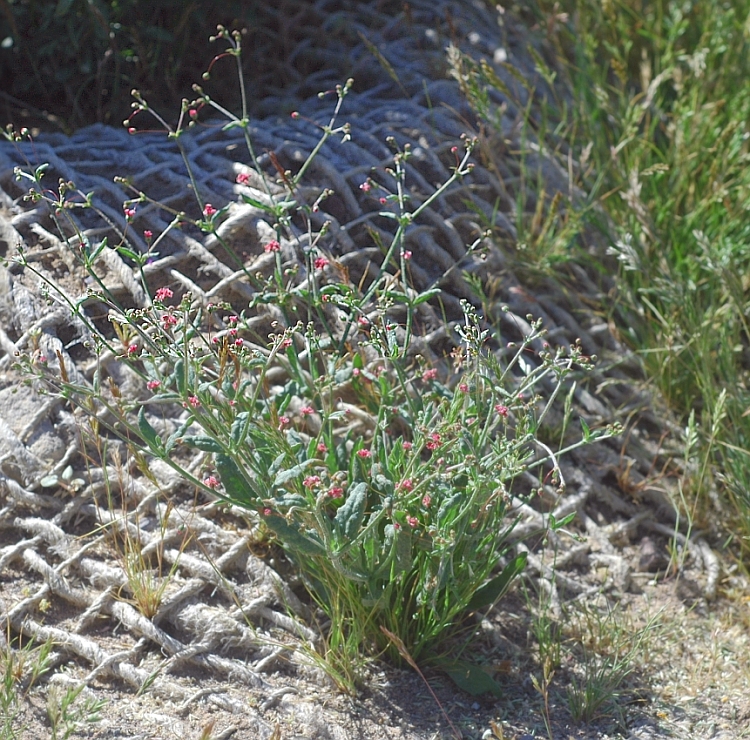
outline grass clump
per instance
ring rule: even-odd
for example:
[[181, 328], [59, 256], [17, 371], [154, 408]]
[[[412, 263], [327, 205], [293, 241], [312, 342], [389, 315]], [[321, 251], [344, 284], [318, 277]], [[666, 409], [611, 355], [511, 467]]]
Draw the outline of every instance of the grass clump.
[[630, 326], [630, 340], [643, 351], [644, 364], [670, 404], [686, 418], [696, 411], [702, 438], [703, 463], [691, 483], [693, 495], [703, 496], [716, 481], [734, 501], [741, 516], [736, 533], [744, 540], [750, 533], [750, 418], [748, 300], [750, 253], [747, 208], [749, 190], [750, 90], [743, 82], [750, 71], [747, 27], [750, 9], [748, 2], [668, 3], [613, 2], [601, 4], [580, 0], [562, 4], [569, 13], [568, 23], [557, 25], [553, 40], [568, 58], [579, 107], [576, 117], [580, 142], [590, 142], [592, 170], [607, 175], [608, 193], [596, 192], [616, 227], [610, 252], [620, 261], [624, 288], [620, 299], [629, 311], [636, 311], [644, 318]]
[[[380, 189], [381, 216], [394, 222], [394, 233], [370, 279], [355, 285], [327, 248], [326, 229], [313, 231], [311, 215], [319, 201], [305, 204], [298, 186], [327, 137], [349, 137], [349, 126], [335, 123], [351, 83], [337, 88], [333, 117], [321, 127], [321, 142], [296, 174], [283, 173], [284, 195], [269, 186], [263, 200], [245, 198], [264, 213], [274, 236], [264, 242], [270, 270], [246, 276], [257, 293], [249, 305], [239, 310], [225, 302], [203, 304], [188, 291], [177, 297], [168, 285], [151, 286], [140, 271], [148, 306], [136, 310], [122, 306], [95, 271], [96, 259], [107, 243], [92, 244], [69, 214], [92, 203], [68, 182], [57, 194], [43, 187], [44, 167], [28, 174], [31, 200], [48, 202], [64, 242], [97, 287], [75, 304], [50, 282], [49, 293], [62, 299], [86, 328], [97, 353], [111, 352], [140, 378], [142, 392], [131, 398], [97, 374], [91, 387], [74, 380], [61, 359], [27, 356], [24, 368], [96, 419], [101, 428], [127, 440], [134, 449], [165, 462], [196, 488], [240, 508], [283, 547], [328, 621], [323, 659], [342, 687], [353, 690], [360, 656], [386, 653], [395, 660], [420, 660], [463, 630], [465, 616], [498, 600], [525, 566], [525, 555], [512, 553], [514, 481], [529, 470], [543, 482], [563, 487], [557, 457], [567, 449], [553, 450], [538, 438], [538, 431], [570, 374], [591, 365], [578, 346], [555, 350], [544, 343], [538, 322], [518, 345], [506, 345], [466, 302], [463, 322], [451, 328], [452, 354], [433, 360], [415, 333], [417, 315], [440, 291], [417, 292], [412, 286], [405, 234], [421, 213], [457, 181], [471, 174], [473, 140], [453, 149], [456, 161], [452, 176], [415, 208], [410, 202], [405, 165], [412, 153], [393, 144], [393, 192], [369, 178], [360, 187]], [[226, 211], [200, 201], [202, 217], [191, 225], [214, 235]], [[146, 263], [160, 239], [154, 235], [147, 253], [137, 253], [125, 241], [113, 247], [139, 267]], [[113, 332], [104, 331], [86, 312], [93, 301], [107, 309]], [[217, 36], [240, 65], [240, 36], [220, 28]], [[567, 450], [615, 432], [614, 428], [593, 431], [584, 425], [582, 435]], [[199, 99], [183, 106], [183, 113], [202, 105], [227, 113], [198, 87]], [[229, 121], [248, 133], [247, 109]], [[275, 307], [273, 322], [257, 322], [267, 304]], [[140, 193], [124, 206], [126, 215], [148, 196]], [[268, 183], [246, 135], [249, 152], [262, 181]], [[203, 454], [202, 466], [190, 465], [196, 451]], [[138, 111], [151, 110], [142, 98], [137, 99]], [[19, 260], [29, 271], [37, 269], [21, 255]], [[182, 127], [170, 133], [179, 145]]]
[[[747, 1], [694, 3], [568, 0], [557, 3], [538, 2], [536, 18], [564, 65], [573, 99], [549, 99], [544, 119], [556, 122], [554, 126], [530, 120], [527, 166], [533, 168], [533, 152], [541, 148], [557, 157], [570, 175], [569, 193], [562, 196], [565, 209], [547, 199], [535, 233], [547, 235], [546, 223], [557, 224], [555, 212], [564, 212], [568, 229], [562, 256], [580, 258], [582, 226], [595, 226], [609, 241], [608, 258], [600, 252], [595, 259], [603, 271], [612, 269], [609, 257], [617, 260], [621, 277], [615, 302], [609, 309], [626, 340], [641, 351], [644, 366], [672, 408], [688, 420], [693, 412], [700, 439], [694, 473], [681, 484], [687, 514], [697, 527], [706, 524], [709, 492], [718, 484], [741, 514], [735, 523], [725, 522], [745, 548], [750, 529], [750, 416], [748, 299], [750, 264], [748, 207], [750, 140], [750, 88], [745, 84], [750, 68], [747, 28], [750, 8]], [[498, 86], [489, 71], [476, 66], [465, 84], [468, 93], [481, 103], [483, 86]], [[537, 70], [542, 80], [552, 80], [551, 72], [540, 59]], [[475, 104], [487, 126], [492, 126], [492, 111]], [[547, 244], [555, 249], [554, 233], [562, 233], [559, 224]], [[538, 245], [533, 255], [550, 253]], [[592, 261], [590, 249], [582, 259]]]

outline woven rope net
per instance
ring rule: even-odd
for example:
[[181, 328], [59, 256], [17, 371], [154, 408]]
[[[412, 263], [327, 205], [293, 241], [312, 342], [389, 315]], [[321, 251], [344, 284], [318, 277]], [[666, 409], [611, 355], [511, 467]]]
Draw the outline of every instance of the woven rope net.
[[[255, 114], [248, 129], [262, 172], [254, 170], [241, 130], [206, 119], [180, 138], [186, 158], [166, 135], [92, 126], [70, 136], [43, 134], [33, 142], [0, 145], [0, 249], [7, 260], [22, 249], [38, 270], [63, 286], [73, 304], [88, 291], [85, 276], [68, 256], [45, 205], [28, 204], [13, 169], [49, 164], [44, 182], [72, 181], [80, 192], [93, 194], [95, 208], [73, 214], [92, 241], [118, 242], [124, 233], [132, 249], [147, 250], [143, 231], [167, 232], [145, 274], [151, 290], [167, 285], [204, 303], [225, 301], [242, 310], [255, 293], [247, 275], [272, 270], [272, 258], [262, 247], [274, 234], [267, 214], [240, 196], [265, 201], [261, 175], [281, 194], [274, 161], [295, 172], [315, 146], [336, 102], [332, 95], [317, 96], [353, 76], [354, 84], [339, 117], [351, 124], [351, 141], [329, 138], [306, 174], [300, 196], [312, 204], [325, 188], [333, 191], [313, 216], [315, 228], [330, 224], [324, 247], [357, 283], [378, 269], [393, 234], [393, 222], [380, 216], [379, 192], [396, 188], [387, 168], [394, 154], [387, 137], [412, 148], [407, 177], [415, 207], [450, 177], [462, 133], [484, 138], [474, 171], [427, 208], [406, 234], [415, 289], [440, 287], [442, 296], [421, 310], [419, 350], [435, 361], [449, 345], [449, 324], [460, 316], [459, 299], [477, 302], [465, 275], [474, 275], [491, 289], [503, 331], [512, 342], [529, 330], [528, 314], [542, 319], [553, 346], [580, 341], [585, 354], [601, 357], [599, 373], [576, 389], [575, 406], [591, 423], [638, 420], [626, 436], [570, 456], [563, 466], [569, 493], [550, 504], [558, 518], [577, 510], [599, 544], [597, 557], [610, 568], [604, 585], [592, 572], [565, 573], [565, 562], [575, 562], [577, 547], [562, 543], [555, 574], [531, 552], [530, 572], [547, 583], [552, 596], [628, 588], [629, 567], [617, 554], [616, 542], [638, 527], [671, 525], [669, 499], [644, 483], [660, 459], [648, 398], [632, 391], [639, 368], [595, 309], [613, 283], [580, 265], [567, 265], [560, 283], [536, 276], [515, 258], [519, 238], [557, 192], [574, 201], [581, 195], [572, 187], [566, 158], [546, 153], [534, 140], [547, 106], [565, 99], [564, 84], [551, 88], [538, 72], [540, 59], [555, 67], [543, 44], [509, 16], [479, 1], [413, 0], [409, 2], [320, 0], [269, 4], [253, 37], [256, 57], [276, 60], [249, 82]], [[90, 385], [96, 365], [85, 346], [86, 334], [61, 302], [43, 292], [40, 277], [11, 263], [0, 269], [0, 580], [15, 587], [0, 592], [0, 620], [14, 631], [54, 643], [60, 661], [73, 661], [76, 679], [90, 686], [113, 680], [172, 699], [184, 710], [199, 696], [189, 677], [195, 673], [272, 696], [286, 685], [280, 670], [311, 671], [299, 646], [320, 640], [309, 610], [290, 586], [290, 576], [257, 550], [253, 518], [187, 491], [168, 467], [153, 463], [148, 477], [124, 456], [117, 465], [85, 456], [75, 414], [60, 399], [21, 387], [13, 368], [16, 354], [36, 348]], [[478, 65], [483, 59], [508, 90], [492, 90], [487, 104], [497, 117], [491, 136], [479, 126], [456, 73], [458, 49]], [[172, 216], [162, 207], [141, 203], [131, 224], [126, 223], [122, 203], [134, 195], [116, 174], [174, 212], [200, 218], [200, 202], [230, 208], [218, 231], [233, 253], [196, 229], [167, 229]], [[103, 279], [124, 302], [140, 308], [149, 302], [132, 266], [113, 249], [104, 249], [99, 265]], [[127, 558], [137, 556], [169, 579], [160, 604], [152, 616], [140, 612]], [[141, 382], [111, 356], [100, 360], [124, 393], [145, 396]], [[540, 526], [542, 513], [518, 500], [518, 538]], [[304, 265], [295, 242], [281, 244], [284, 265]], [[281, 318], [272, 307], [257, 315], [259, 333]], [[219, 689], [199, 695], [221, 706], [233, 700]], [[707, 594], [716, 586], [709, 553], [705, 558]], [[269, 730], [259, 708], [256, 719], [260, 737]], [[605, 516], [596, 522], [585, 513], [591, 504]], [[62, 482], [56, 489], [41, 486], [52, 475]], [[482, 254], [468, 253], [466, 245], [479, 240]], [[576, 236], [598, 249], [594, 234]], [[379, 186], [368, 192], [359, 187], [368, 179]], [[536, 196], [523, 178], [533, 173]], [[146, 113], [133, 120], [142, 129]], [[111, 441], [112, 452], [128, 453]]]

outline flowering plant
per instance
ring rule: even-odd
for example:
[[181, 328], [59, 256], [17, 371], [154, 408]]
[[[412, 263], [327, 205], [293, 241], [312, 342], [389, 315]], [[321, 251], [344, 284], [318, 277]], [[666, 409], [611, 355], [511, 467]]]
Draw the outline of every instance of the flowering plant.
[[[266, 282], [254, 275], [256, 298], [240, 310], [225, 302], [203, 304], [187, 291], [178, 298], [170, 286], [150, 286], [140, 270], [146, 292], [153, 297], [148, 308], [126, 309], [114, 298], [93, 269], [96, 250], [79, 230], [72, 252], [97, 281], [90, 297], [107, 306], [115, 336], [102, 331], [78, 304], [70, 308], [87, 327], [99, 352], [109, 350], [140, 377], [142, 392], [134, 398], [69, 379], [64, 365], [28, 357], [27, 368], [138, 449], [169, 464], [192, 486], [242, 509], [282, 545], [316, 602], [331, 620], [327, 635], [328, 661], [348, 685], [353, 655], [386, 651], [397, 660], [405, 648], [413, 660], [461, 628], [462, 616], [496, 602], [524, 567], [526, 555], [513, 553], [515, 481], [529, 470], [560, 484], [556, 454], [537, 439], [537, 432], [569, 372], [589, 364], [577, 346], [553, 351], [543, 346], [538, 322], [517, 346], [505, 346], [467, 301], [463, 303], [464, 321], [453, 327], [451, 356], [430, 360], [417, 352], [414, 331], [416, 309], [437, 296], [437, 289], [418, 293], [408, 281], [410, 252], [403, 247], [407, 229], [452, 183], [470, 173], [473, 142], [467, 140], [450, 179], [411, 211], [405, 179], [409, 148], [395, 151], [392, 172], [399, 187], [381, 196], [397, 226], [377, 276], [368, 284], [353, 285], [325, 254], [325, 230], [313, 234], [309, 206], [268, 193], [271, 204], [264, 206], [276, 235], [262, 247], [276, 262]], [[273, 302], [284, 316], [266, 332], [257, 330], [256, 308]], [[217, 235], [214, 222], [225, 212], [205, 203], [196, 226]], [[296, 243], [307, 262], [305, 271], [294, 270], [283, 245]], [[69, 214], [64, 197], [75, 190], [70, 183], [51, 205], [56, 218]], [[309, 229], [303, 241], [291, 223], [290, 202]], [[39, 170], [32, 175], [34, 200], [47, 199]], [[204, 452], [200, 470], [186, 464], [185, 451]], [[294, 179], [282, 178], [292, 193], [308, 167], [306, 162]], [[323, 128], [323, 138], [349, 129], [332, 123]], [[613, 431], [592, 432], [585, 427], [583, 444]], [[390, 309], [396, 302], [406, 309], [398, 322]], [[336, 113], [350, 87], [339, 87]], [[165, 410], [176, 407], [182, 411], [176, 422]], [[235, 51], [240, 37], [223, 34]], [[78, 229], [72, 219], [62, 235]], [[538, 388], [552, 389], [544, 399]]]

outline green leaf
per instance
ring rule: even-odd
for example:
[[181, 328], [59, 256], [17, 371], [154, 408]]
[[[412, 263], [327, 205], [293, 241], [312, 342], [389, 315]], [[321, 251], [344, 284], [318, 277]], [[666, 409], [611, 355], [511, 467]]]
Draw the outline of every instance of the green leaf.
[[584, 442], [588, 442], [591, 437], [591, 433], [590, 428], [583, 418], [580, 418], [580, 423], [582, 428], [583, 438]]
[[402, 525], [399, 529], [395, 529], [394, 536], [394, 544], [395, 552], [394, 563], [396, 573], [402, 573], [412, 569], [412, 534], [406, 527], [406, 525]]
[[248, 508], [254, 505], [255, 493], [243, 474], [233, 459], [227, 454], [222, 452], [215, 455], [215, 464], [226, 493], [225, 495], [228, 500], [241, 506]]
[[244, 202], [261, 210], [266, 213], [272, 214], [274, 213], [274, 209], [266, 204], [251, 197], [241, 193], [241, 197]]
[[436, 296], [441, 294], [442, 290], [438, 288], [433, 288], [422, 293], [415, 298], [412, 304], [415, 307], [427, 301]]
[[273, 483], [274, 488], [278, 488], [282, 487], [289, 481], [299, 477], [303, 473], [313, 464], [319, 461], [312, 459], [308, 459], [301, 463], [286, 470], [280, 471], [276, 476]]
[[141, 406], [138, 416], [138, 423], [139, 431], [144, 440], [152, 451], [159, 453], [163, 452], [164, 446], [160, 437], [145, 417], [145, 407]]
[[324, 555], [326, 551], [323, 545], [312, 532], [303, 534], [297, 527], [291, 524], [283, 517], [276, 514], [271, 514], [263, 517], [263, 520], [279, 539], [285, 548], [293, 553], [297, 553], [305, 555]]
[[441, 504], [438, 510], [437, 517], [437, 522], [439, 526], [443, 526], [448, 523], [449, 516], [451, 520], [455, 517], [454, 509], [458, 508], [465, 497], [463, 493], [455, 493]]
[[165, 452], [170, 452], [177, 443], [178, 440], [182, 439], [184, 434], [193, 423], [193, 419], [189, 419], [181, 425], [178, 429], [169, 436], [165, 445]]
[[210, 437], [203, 435], [189, 435], [184, 437], [183, 438], [183, 442], [187, 445], [203, 451], [217, 453], [223, 452], [224, 448], [220, 444]]
[[550, 513], [549, 518], [549, 525], [551, 530], [556, 531], [570, 523], [577, 516], [577, 512], [575, 510], [569, 514], [559, 521], [557, 521], [553, 514]]
[[367, 483], [361, 482], [354, 487], [350, 492], [344, 504], [338, 509], [335, 519], [336, 524], [344, 537], [350, 541], [355, 539], [364, 517], [367, 500]]
[[247, 422], [249, 414], [248, 412], [240, 412], [237, 416], [232, 424], [230, 435], [233, 444], [238, 447], [243, 443], [247, 427]]
[[489, 693], [496, 697], [502, 694], [501, 686], [480, 666], [463, 660], [437, 660], [434, 665], [445, 672], [458, 687], [470, 695], [477, 696]]
[[96, 260], [105, 247], [107, 247], [108, 241], [106, 235], [102, 240], [97, 246], [95, 250], [90, 254], [89, 259], [92, 264]]
[[508, 563], [500, 574], [489, 581], [477, 590], [467, 604], [468, 611], [474, 611], [494, 603], [505, 593], [512, 582], [523, 570], [526, 564], [527, 558], [527, 553], [522, 553]]
[[119, 254], [130, 259], [135, 262], [138, 262], [140, 255], [132, 250], [123, 246], [119, 246], [115, 248]]
[[180, 359], [175, 362], [174, 373], [175, 381], [178, 393], [182, 396], [184, 396], [187, 389], [187, 385], [185, 373], [185, 364], [183, 359]]

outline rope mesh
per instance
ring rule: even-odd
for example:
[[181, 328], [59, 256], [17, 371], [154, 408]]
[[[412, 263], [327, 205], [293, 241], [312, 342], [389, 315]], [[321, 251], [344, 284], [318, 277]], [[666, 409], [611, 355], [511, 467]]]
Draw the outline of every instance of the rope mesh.
[[[272, 74], [262, 69], [250, 87], [256, 114], [248, 130], [264, 177], [281, 194], [271, 156], [294, 172], [314, 147], [333, 107], [332, 97], [315, 95], [354, 76], [354, 90], [344, 101], [340, 120], [352, 123], [352, 141], [328, 140], [306, 176], [299, 196], [311, 204], [326, 187], [335, 193], [321, 202], [315, 224], [332, 223], [325, 247], [357, 282], [383, 260], [375, 235], [388, 247], [394, 223], [381, 217], [377, 193], [359, 188], [368, 177], [391, 192], [396, 185], [386, 169], [393, 155], [385, 139], [413, 147], [407, 177], [415, 207], [450, 175], [461, 133], [484, 135], [445, 59], [449, 43], [478, 61], [484, 58], [512, 94], [490, 93], [501, 127], [471, 175], [442, 195], [407, 231], [406, 247], [413, 252], [412, 277], [416, 288], [441, 287], [443, 302], [422, 307], [419, 351], [438, 357], [446, 345], [445, 321], [458, 318], [460, 298], [476, 300], [463, 274], [478, 275], [510, 311], [498, 316], [509, 340], [519, 339], [528, 314], [542, 318], [553, 346], [581, 340], [585, 352], [603, 359], [596, 383], [576, 390], [575, 405], [592, 422], [610, 421], [649, 405], [648, 397], [635, 395], [628, 380], [638, 376], [638, 365], [592, 308], [611, 286], [579, 265], [566, 268], [568, 289], [541, 277], [521, 281], [512, 250], [519, 237], [519, 213], [532, 217], [538, 206], [521, 173], [534, 173], [548, 195], [560, 191], [575, 199], [566, 170], [535, 144], [532, 134], [546, 103], [565, 98], [563, 85], [550, 89], [540, 75], [530, 47], [554, 65], [543, 45], [510, 16], [479, 2], [438, 0], [376, 1], [317, 0], [264, 5], [263, 33], [256, 33], [257, 53], [276, 60]], [[33, 274], [10, 262], [0, 273], [0, 579], [24, 585], [0, 596], [0, 621], [27, 635], [55, 641], [55, 650], [79, 667], [77, 677], [88, 685], [114, 679], [188, 705], [195, 690], [183, 679], [191, 670], [267, 692], [281, 683], [278, 667], [306, 664], [294, 641], [314, 646], [320, 638], [313, 619], [284, 574], [258, 552], [253, 519], [245, 513], [194, 497], [166, 466], [152, 465], [150, 481], [126, 457], [127, 450], [111, 440], [109, 451], [123, 456], [118, 467], [85, 458], [75, 416], [64, 404], [21, 387], [13, 368], [15, 353], [37, 346], [50, 358], [60, 357], [70, 375], [90, 385], [96, 365], [84, 347], [85, 333]], [[60, 177], [93, 194], [95, 210], [75, 212], [83, 231], [95, 242], [106, 236], [116, 244], [124, 233], [132, 249], [145, 251], [144, 229], [162, 234], [172, 217], [162, 208], [139, 204], [133, 224], [126, 225], [122, 203], [133, 194], [112, 177], [117, 174], [171, 209], [199, 219], [200, 210], [179, 149], [163, 134], [125, 132], [96, 124], [68, 137], [46, 133], [32, 143], [0, 145], [0, 248], [7, 259], [21, 246], [37, 268], [61, 284], [73, 304], [87, 292], [85, 277], [67, 256], [45, 207], [22, 201], [24, 183], [14, 180], [14, 168], [50, 163], [44, 182], [53, 188]], [[208, 121], [193, 128], [181, 140], [202, 203], [231, 207], [219, 230], [241, 264], [213, 238], [190, 228], [169, 231], [145, 272], [149, 286], [189, 290], [203, 302], [225, 300], [242, 309], [255, 292], [245, 275], [273, 269], [262, 245], [274, 234], [264, 210], [241, 202], [240, 195], [267, 200], [239, 130]], [[555, 505], [559, 517], [593, 502], [621, 527], [650, 521], [671, 523], [667, 496], [643, 484], [660, 454], [648, 431], [660, 423], [646, 408], [625, 441], [611, 441], [569, 456], [563, 468], [571, 492]], [[105, 282], [134, 307], [149, 302], [133, 270], [115, 250], [105, 248], [100, 264]], [[530, 568], [553, 589], [581, 595], [603, 587], [594, 573], [551, 572], [533, 555]], [[138, 584], [127, 573], [140, 563], [155, 583], [168, 575], [161, 604], [149, 618], [136, 609]], [[100, 361], [125, 393], [142, 394], [140, 382], [110, 356]], [[44, 476], [62, 476], [70, 464], [83, 485], [49, 490], [40, 484]], [[542, 514], [518, 500], [519, 536], [540, 526]], [[465, 250], [489, 227], [495, 236], [483, 241], [483, 257]], [[281, 253], [286, 264], [305, 264], [290, 242]], [[610, 579], [604, 588], [625, 589], [628, 569]], [[616, 484], [624, 462], [629, 468], [627, 492]], [[559, 542], [558, 564], [576, 543]], [[152, 421], [177, 427], [181, 413]], [[272, 313], [257, 315], [259, 331], [277, 316]], [[607, 544], [610, 531], [592, 523]], [[245, 186], [235, 182], [241, 172], [250, 178]], [[531, 122], [523, 125], [530, 95]], [[272, 48], [286, 51], [282, 62]], [[200, 468], [200, 456], [187, 465]]]

